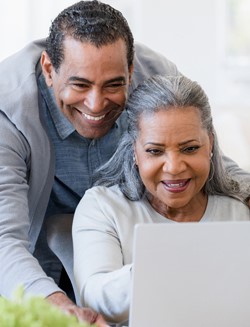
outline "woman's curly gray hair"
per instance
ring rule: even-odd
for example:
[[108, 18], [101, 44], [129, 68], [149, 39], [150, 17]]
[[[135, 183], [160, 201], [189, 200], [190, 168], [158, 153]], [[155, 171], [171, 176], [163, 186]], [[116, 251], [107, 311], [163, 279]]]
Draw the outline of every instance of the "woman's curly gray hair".
[[198, 83], [189, 79], [184, 76], [154, 76], [138, 86], [129, 99], [126, 107], [128, 118], [128, 129], [122, 138], [116, 151], [111, 159], [97, 171], [96, 178], [97, 180], [96, 185], [112, 186], [117, 183], [124, 195], [131, 200], [140, 200], [145, 192], [145, 187], [141, 179], [136, 165], [134, 159], [134, 147], [139, 131], [139, 123], [141, 116], [153, 114], [159, 110], [169, 110], [169, 108], [177, 108], [181, 107], [184, 109], [191, 106], [199, 109], [201, 116], [202, 126], [206, 129], [208, 134], [213, 134], [213, 155], [211, 160], [209, 176], [203, 188], [204, 194], [213, 194], [230, 196], [238, 199], [244, 202], [249, 193], [249, 187], [242, 182], [240, 183], [227, 172], [223, 164], [221, 151], [219, 147], [216, 133], [214, 129], [210, 105], [207, 97], [204, 91]]

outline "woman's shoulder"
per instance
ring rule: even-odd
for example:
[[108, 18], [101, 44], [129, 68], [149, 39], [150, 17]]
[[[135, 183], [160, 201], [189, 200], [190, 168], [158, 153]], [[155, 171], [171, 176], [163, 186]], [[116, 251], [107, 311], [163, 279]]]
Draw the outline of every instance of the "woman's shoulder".
[[108, 187], [100, 185], [96, 186], [94, 186], [87, 190], [85, 193], [84, 197], [89, 196], [87, 197], [93, 196], [97, 196], [101, 198], [111, 198], [115, 196], [115, 197], [119, 196], [118, 197], [124, 196], [120, 189], [118, 185], [115, 185]]
[[80, 206], [89, 207], [94, 206], [105, 211], [111, 211], [120, 207], [123, 208], [129, 208], [133, 205], [133, 201], [130, 201], [121, 191], [118, 185], [114, 185], [109, 187], [103, 186], [94, 186], [86, 191], [85, 194], [80, 202]]
[[133, 201], [127, 198], [120, 189], [118, 185], [114, 185], [109, 187], [101, 186], [95, 186], [88, 190], [86, 192], [82, 200], [81, 201], [80, 206], [86, 210], [86, 207], [92, 211], [102, 211], [103, 214], [116, 217], [120, 216], [133, 217], [144, 217], [139, 219], [145, 220], [146, 219], [152, 220], [151, 216], [151, 212], [149, 211], [147, 206], [143, 200]]

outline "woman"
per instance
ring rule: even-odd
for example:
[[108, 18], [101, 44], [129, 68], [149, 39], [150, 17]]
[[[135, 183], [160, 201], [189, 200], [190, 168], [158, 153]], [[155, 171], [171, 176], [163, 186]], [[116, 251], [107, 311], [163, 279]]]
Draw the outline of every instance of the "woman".
[[156, 223], [195, 222], [233, 220], [250, 220], [250, 212], [244, 202], [249, 192], [248, 187], [230, 177], [223, 167], [221, 155], [213, 125], [208, 99], [199, 85], [185, 77], [162, 77], [158, 76], [149, 80], [137, 88], [128, 103], [129, 127], [112, 159], [98, 172], [98, 186], [86, 192], [75, 213], [73, 229], [75, 274], [83, 304], [91, 307], [104, 315], [107, 320], [113, 322], [121, 322], [128, 319], [132, 260], [133, 229], [136, 223]]

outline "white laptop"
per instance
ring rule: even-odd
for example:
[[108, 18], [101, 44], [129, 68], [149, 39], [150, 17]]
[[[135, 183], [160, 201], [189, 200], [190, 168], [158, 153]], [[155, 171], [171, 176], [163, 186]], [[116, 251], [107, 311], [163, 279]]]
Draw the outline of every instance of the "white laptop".
[[217, 223], [177, 223], [149, 224], [137, 225], [135, 229], [133, 279], [129, 327], [250, 327], [250, 222], [219, 222]]

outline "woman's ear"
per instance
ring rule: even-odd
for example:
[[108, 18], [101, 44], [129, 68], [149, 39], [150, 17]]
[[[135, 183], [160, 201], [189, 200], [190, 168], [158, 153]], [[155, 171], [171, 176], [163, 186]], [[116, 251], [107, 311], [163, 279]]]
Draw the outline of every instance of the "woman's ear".
[[133, 159], [136, 166], [137, 165], [138, 167], [138, 159], [135, 148], [134, 151]]
[[210, 153], [214, 152], [213, 151], [214, 137], [214, 135], [212, 131], [209, 136], [210, 144]]
[[52, 87], [53, 85], [52, 75], [53, 67], [49, 57], [46, 51], [43, 51], [41, 55], [40, 63], [42, 68], [43, 74], [45, 78], [46, 83], [48, 87]]

